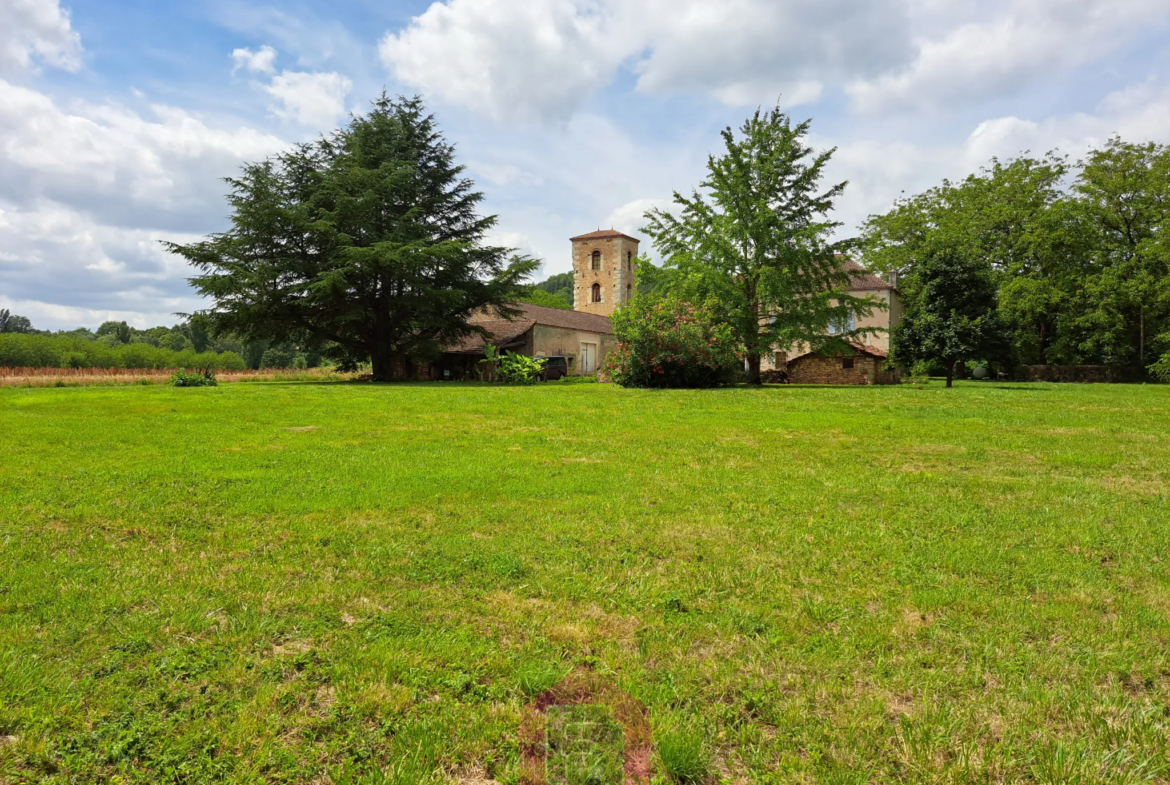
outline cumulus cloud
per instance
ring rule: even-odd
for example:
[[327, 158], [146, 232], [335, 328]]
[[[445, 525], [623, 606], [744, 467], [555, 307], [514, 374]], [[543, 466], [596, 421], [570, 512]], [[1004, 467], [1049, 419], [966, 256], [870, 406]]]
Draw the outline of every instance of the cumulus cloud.
[[68, 12], [60, 7], [58, 0], [0, 0], [0, 74], [30, 69], [38, 61], [51, 66], [73, 71], [81, 67], [81, 48], [80, 37], [72, 28]]
[[[1170, 123], [1170, 84], [1164, 80], [1148, 80], [1109, 94], [1091, 111], [1055, 115], [1037, 120], [1008, 115], [984, 120], [970, 127], [965, 137], [957, 139], [939, 138], [922, 142], [859, 140], [841, 144], [832, 161], [828, 177], [834, 180], [847, 179], [851, 182], [841, 203], [838, 217], [851, 231], [870, 214], [886, 212], [899, 195], [916, 193], [940, 183], [943, 178], [959, 179], [988, 164], [992, 157], [1011, 158], [1027, 153], [1038, 155], [1056, 149], [1076, 160], [1092, 148], [1098, 147], [1116, 134], [1129, 141], [1165, 140]], [[828, 146], [831, 140], [817, 139], [818, 146]]]
[[225, 187], [220, 178], [234, 173], [242, 161], [261, 159], [285, 146], [281, 139], [247, 128], [221, 129], [175, 107], [155, 106], [148, 118], [116, 105], [73, 104], [64, 108], [42, 93], [0, 80], [0, 281], [8, 306], [31, 317], [38, 313], [43, 326], [68, 326], [60, 321], [73, 310], [31, 309], [27, 303], [51, 304], [54, 308], [83, 310], [75, 313], [138, 312], [151, 318], [199, 306], [184, 279], [191, 274], [183, 261], [166, 253], [160, 240], [186, 241], [223, 227]]
[[255, 52], [248, 48], [237, 48], [232, 53], [234, 64], [233, 73], [242, 69], [253, 72], [262, 73], [273, 73], [275, 60], [278, 52], [270, 46], [265, 45]]
[[222, 177], [235, 173], [241, 161], [260, 159], [285, 146], [279, 138], [244, 127], [233, 129], [214, 128], [181, 109], [160, 105], [152, 106], [153, 118], [144, 117], [124, 107], [77, 102], [66, 110], [45, 94], [0, 80], [0, 198], [22, 203], [42, 198], [76, 206], [107, 222], [127, 224], [143, 221], [176, 228], [204, 222], [213, 204], [222, 213]]
[[1035, 81], [1065, 74], [1120, 48], [1142, 36], [1167, 28], [1170, 20], [1164, 0], [1015, 0], [995, 6], [975, 5], [965, 10], [962, 4], [939, 5], [923, 4], [917, 24], [926, 31], [918, 37], [919, 56], [904, 70], [852, 81], [846, 88], [860, 110], [872, 112], [928, 108], [945, 109], [953, 105], [1013, 94]]
[[446, 0], [435, 2], [401, 31], [387, 34], [380, 45], [383, 62], [405, 83], [498, 119], [529, 121], [564, 120], [586, 103], [592, 94], [612, 81], [624, 63], [638, 73], [638, 90], [649, 93], [679, 92], [710, 95], [727, 104], [771, 103], [782, 93], [789, 105], [818, 99], [825, 81], [881, 73], [909, 62], [914, 53], [909, 42], [904, 2], [889, 0], [861, 4], [846, 0], [730, 0], [718, 4], [705, 0], [574, 0]]
[[322, 128], [332, 125], [345, 113], [345, 99], [353, 87], [350, 79], [338, 73], [283, 72], [272, 79], [270, 84], [263, 89], [278, 102], [272, 105], [272, 110], [278, 117], [314, 128]]
[[503, 0], [450, 0], [433, 4], [400, 33], [387, 35], [380, 44], [382, 59], [401, 81], [482, 113], [501, 118], [536, 120], [567, 117], [593, 92], [608, 83], [628, 51], [630, 34], [612, 26], [612, 19], [599, 9], [571, 0], [527, 0], [521, 4]]

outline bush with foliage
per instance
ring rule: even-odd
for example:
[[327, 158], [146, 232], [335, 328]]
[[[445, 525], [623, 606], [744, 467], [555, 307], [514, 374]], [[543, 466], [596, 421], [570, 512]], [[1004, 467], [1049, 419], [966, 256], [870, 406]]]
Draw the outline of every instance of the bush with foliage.
[[1148, 368], [1149, 372], [1156, 378], [1166, 382], [1170, 382], [1170, 352], [1161, 357], [1159, 361]]
[[34, 335], [9, 333], [0, 335], [0, 367], [170, 369], [174, 368], [205, 367], [217, 370], [244, 370], [246, 366], [243, 359], [234, 352], [215, 353], [211, 352], [197, 353], [192, 349], [176, 351], [143, 343], [109, 345], [95, 340], [65, 335]]
[[709, 309], [678, 300], [650, 296], [637, 298], [630, 304], [617, 311], [612, 318], [613, 330], [621, 345], [607, 353], [604, 368], [614, 382], [624, 387], [649, 388], [705, 388], [734, 384], [742, 372], [742, 359], [730, 327], [717, 322]]
[[543, 361], [511, 352], [506, 352], [499, 361], [498, 375], [501, 380], [510, 384], [534, 384], [539, 380], [543, 365]]
[[180, 369], [172, 376], [171, 383], [173, 387], [214, 387], [218, 385], [214, 372], [209, 368], [202, 371], [189, 371]]

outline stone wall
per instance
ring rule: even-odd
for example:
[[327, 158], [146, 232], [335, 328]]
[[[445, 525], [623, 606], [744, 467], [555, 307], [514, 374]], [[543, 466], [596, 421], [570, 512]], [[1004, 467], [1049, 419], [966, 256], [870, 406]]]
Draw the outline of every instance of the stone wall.
[[1060, 382], [1079, 383], [1120, 383], [1140, 381], [1139, 375], [1131, 370], [1099, 365], [1032, 365], [1028, 366], [1020, 366], [1017, 372], [1017, 378], [1024, 381]]
[[843, 357], [825, 357], [809, 355], [795, 359], [787, 364], [788, 378], [789, 382], [795, 384], [848, 385], [892, 384], [897, 382], [895, 373], [880, 370], [886, 361], [882, 358], [865, 355], [858, 355], [853, 358], [853, 368], [849, 369], [843, 368]]
[[[574, 310], [606, 316], [611, 316], [617, 308], [629, 301], [636, 287], [636, 270], [639, 245], [637, 241], [619, 237], [577, 241], [573, 243], [574, 295]], [[592, 256], [594, 251], [601, 251], [601, 270], [592, 270]], [[592, 302], [592, 285], [600, 284], [602, 301], [598, 303]]]
[[530, 356], [565, 356], [571, 359], [571, 373], [575, 375], [582, 373], [579, 360], [582, 343], [597, 344], [597, 364], [599, 369], [610, 349], [616, 347], [618, 343], [614, 335], [563, 328], [537, 324], [532, 332], [534, 336], [534, 346]]

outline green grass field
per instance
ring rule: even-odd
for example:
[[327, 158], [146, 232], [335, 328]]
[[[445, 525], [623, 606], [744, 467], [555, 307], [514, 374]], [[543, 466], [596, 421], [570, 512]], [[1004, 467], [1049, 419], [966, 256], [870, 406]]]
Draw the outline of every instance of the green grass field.
[[184, 390], [159, 387], [0, 390], [0, 783], [521, 782], [519, 727], [530, 699], [576, 668], [592, 668], [644, 703], [672, 761], [693, 753], [710, 781], [794, 783], [1113, 783], [1170, 781], [1170, 387], [968, 384], [955, 388], [781, 388], [661, 392], [560, 384], [513, 388], [443, 385], [267, 384]]

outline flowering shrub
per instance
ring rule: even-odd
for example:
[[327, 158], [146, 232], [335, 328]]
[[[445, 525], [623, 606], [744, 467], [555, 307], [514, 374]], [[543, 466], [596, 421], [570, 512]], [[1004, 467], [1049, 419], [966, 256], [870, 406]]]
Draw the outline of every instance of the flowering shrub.
[[498, 371], [500, 379], [506, 383], [513, 384], [534, 384], [539, 380], [543, 365], [543, 361], [511, 352], [507, 352], [501, 357]]
[[614, 314], [612, 324], [620, 345], [608, 353], [604, 368], [614, 382], [624, 387], [655, 388], [699, 388], [725, 386], [735, 383], [742, 369], [742, 359], [729, 327], [716, 323], [708, 309], [677, 300], [640, 297]]
[[218, 383], [214, 373], [208, 368], [201, 372], [197, 371], [188, 371], [180, 369], [172, 376], [171, 383], [175, 387], [215, 387]]

